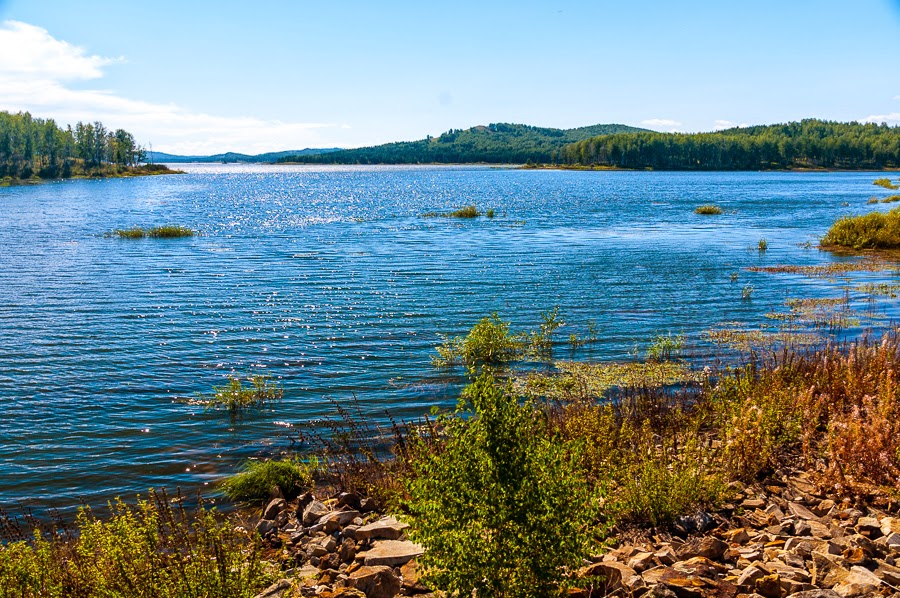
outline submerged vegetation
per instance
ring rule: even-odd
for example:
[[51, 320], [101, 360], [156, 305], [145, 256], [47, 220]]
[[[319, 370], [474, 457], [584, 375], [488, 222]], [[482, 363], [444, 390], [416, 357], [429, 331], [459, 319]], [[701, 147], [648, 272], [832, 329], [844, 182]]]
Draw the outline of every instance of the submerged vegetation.
[[706, 204], [697, 207], [694, 211], [696, 214], [703, 215], [720, 215], [724, 213], [722, 209], [718, 206], [710, 204]]
[[886, 189], [893, 190], [900, 189], [900, 185], [895, 184], [888, 178], [879, 178], [874, 181], [872, 185], [880, 186]]
[[[449, 212], [430, 212], [420, 215], [424, 218], [433, 218], [438, 217], [467, 219], [480, 217], [482, 213], [478, 211], [475, 205], [468, 205]], [[494, 210], [488, 210], [489, 218], [493, 218]]]
[[821, 247], [826, 248], [879, 249], [891, 249], [900, 248], [900, 208], [895, 208], [886, 213], [874, 212], [859, 216], [846, 216], [835, 222], [821, 241]]
[[139, 227], [135, 227], [127, 229], [117, 229], [113, 234], [119, 238], [128, 239], [155, 238], [181, 238], [194, 236], [196, 233], [193, 229], [178, 225], [165, 225], [146, 229]]
[[271, 377], [262, 375], [251, 375], [246, 386], [238, 376], [229, 376], [227, 385], [214, 387], [211, 394], [200, 395], [191, 402], [202, 405], [211, 410], [225, 409], [232, 417], [237, 417], [243, 414], [246, 410], [272, 405], [280, 401], [283, 396], [283, 388], [272, 381]]

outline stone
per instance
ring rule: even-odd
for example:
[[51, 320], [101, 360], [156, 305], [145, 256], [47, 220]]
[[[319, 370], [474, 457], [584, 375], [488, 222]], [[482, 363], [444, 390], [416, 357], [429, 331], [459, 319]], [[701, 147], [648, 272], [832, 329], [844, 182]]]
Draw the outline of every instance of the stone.
[[900, 533], [900, 518], [886, 517], [881, 520], [881, 531], [884, 536], [888, 536], [892, 533]]
[[712, 560], [717, 560], [721, 559], [728, 547], [726, 543], [714, 537], [706, 536], [708, 537], [695, 538], [679, 547], [677, 551], [678, 555], [683, 559], [699, 556]]
[[355, 541], [349, 538], [345, 538], [341, 544], [339, 552], [340, 561], [347, 563], [351, 563], [355, 558], [357, 551]]
[[325, 504], [316, 500], [312, 500], [304, 509], [302, 517], [302, 523], [308, 527], [316, 522], [331, 511]]
[[633, 570], [639, 573], [654, 566], [655, 562], [653, 553], [647, 552], [638, 552], [629, 559], [627, 563]]
[[895, 532], [891, 532], [888, 534], [883, 536], [880, 540], [883, 540], [884, 544], [888, 546], [900, 546], [900, 533]]
[[830, 588], [841, 580], [843, 577], [842, 573], [847, 573], [843, 567], [844, 563], [842, 557], [816, 550], [812, 552], [811, 558], [812, 562], [812, 584], [821, 587]]
[[781, 598], [781, 581], [778, 574], [771, 574], [762, 577], [756, 581], [756, 592], [766, 598]]
[[869, 594], [876, 592], [882, 584], [881, 580], [872, 572], [862, 567], [855, 566], [850, 569], [849, 575], [832, 588], [836, 593], [843, 598], [847, 598]]
[[295, 578], [300, 580], [313, 578], [317, 578], [321, 574], [321, 570], [314, 566], [308, 564], [297, 570], [296, 570], [294, 574]]
[[368, 551], [365, 557], [365, 564], [371, 566], [381, 565], [394, 566], [402, 565], [413, 559], [424, 554], [424, 547], [409, 541], [385, 540], [386, 541], [376, 542], [373, 548]]
[[350, 492], [342, 492], [337, 499], [336, 505], [338, 508], [347, 507], [352, 510], [358, 510], [361, 503], [361, 498], [356, 493]]
[[732, 544], [736, 544], [743, 545], [747, 543], [752, 539], [744, 528], [739, 528], [737, 529], [731, 530], [724, 535], [726, 541]]
[[676, 518], [674, 522], [676, 528], [686, 534], [692, 534], [701, 533], [712, 527], [714, 521], [708, 513], [702, 511], [691, 515], [683, 515]]
[[367, 598], [391, 598], [401, 591], [402, 585], [400, 578], [396, 575], [391, 567], [385, 566], [373, 566], [365, 565], [349, 574], [348, 586], [363, 592]]
[[793, 533], [795, 536], [806, 537], [810, 537], [813, 535], [812, 531], [812, 527], [808, 521], [799, 520], [795, 522], [793, 526]]
[[766, 501], [761, 499], [755, 498], [748, 498], [741, 503], [740, 506], [745, 509], [763, 509], [766, 505]]
[[377, 501], [372, 498], [364, 498], [360, 500], [360, 505], [358, 508], [359, 511], [363, 513], [368, 513], [377, 510], [378, 506]]
[[857, 530], [860, 534], [865, 535], [871, 539], [874, 539], [882, 535], [880, 521], [874, 517], [862, 517], [858, 519], [856, 526]]
[[787, 598], [840, 598], [840, 595], [829, 589], [814, 589], [793, 593]]
[[810, 528], [810, 535], [815, 538], [824, 539], [830, 539], [833, 535], [829, 527], [818, 521], [809, 520], [805, 522]]
[[266, 519], [262, 519], [258, 521], [255, 529], [261, 536], [265, 537], [277, 527], [275, 522], [271, 520]]
[[701, 576], [714, 578], [728, 571], [728, 567], [714, 562], [707, 558], [698, 556], [675, 564], [672, 568], [683, 573], [687, 573]]
[[793, 516], [805, 520], [816, 520], [820, 519], [806, 507], [795, 502], [791, 502], [787, 504], [788, 512]]
[[759, 568], [751, 565], [743, 570], [737, 581], [738, 588], [746, 588], [751, 590], [755, 588], [756, 581], [760, 579], [766, 575], [766, 572]]
[[601, 578], [604, 590], [607, 594], [621, 590], [626, 589], [626, 582], [633, 583], [633, 579], [637, 574], [633, 568], [616, 561], [603, 561], [589, 566], [579, 571], [579, 577], [588, 577]]
[[287, 579], [280, 579], [255, 596], [255, 598], [279, 598], [287, 591], [291, 589], [291, 581]]
[[338, 511], [332, 511], [321, 517], [317, 523], [327, 523], [331, 522], [335, 523], [340, 527], [350, 524], [355, 518], [359, 517], [360, 513], [354, 510], [340, 510]]
[[286, 501], [282, 498], [277, 498], [270, 501], [263, 511], [263, 519], [270, 520], [274, 520], [286, 507]]
[[354, 532], [356, 540], [369, 539], [377, 539], [396, 540], [400, 538], [409, 525], [399, 521], [395, 517], [387, 516], [367, 525], [362, 526]]
[[889, 564], [881, 560], [874, 572], [875, 576], [884, 582], [893, 586], [900, 586], [900, 568]]
[[782, 579], [788, 579], [804, 583], [810, 582], [811, 576], [809, 572], [804, 569], [791, 566], [777, 560], [770, 561], [772, 562], [765, 563], [764, 567], [769, 573], [776, 574]]
[[418, 562], [416, 560], [412, 560], [400, 567], [400, 572], [402, 580], [402, 587], [407, 594], [412, 593], [421, 593], [428, 592], [429, 588], [420, 581], [420, 574]]
[[831, 510], [835, 508], [835, 501], [828, 499], [823, 500], [816, 506], [811, 509], [818, 516], [822, 517], [828, 514]]
[[654, 557], [663, 565], [667, 566], [672, 565], [678, 561], [678, 556], [674, 549], [670, 546], [666, 546], [654, 552]]
[[721, 598], [733, 598], [737, 595], [738, 587], [727, 581], [707, 578], [696, 575], [683, 573], [673, 568], [667, 568], [660, 578], [660, 584], [665, 586], [679, 598], [710, 598], [714, 597]]

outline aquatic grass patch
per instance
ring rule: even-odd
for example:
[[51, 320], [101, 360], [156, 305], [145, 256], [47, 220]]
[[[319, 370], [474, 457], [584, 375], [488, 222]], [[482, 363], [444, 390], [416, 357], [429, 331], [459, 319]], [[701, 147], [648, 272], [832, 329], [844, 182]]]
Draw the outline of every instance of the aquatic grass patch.
[[817, 345], [824, 343], [824, 338], [816, 334], [785, 331], [774, 332], [762, 330], [747, 330], [731, 328], [722, 328], [705, 331], [704, 335], [710, 342], [743, 351], [749, 351], [764, 348], [806, 346]]
[[181, 495], [171, 499], [163, 492], [151, 491], [148, 498], [129, 505], [118, 499], [109, 505], [110, 515], [100, 520], [87, 506], [80, 509], [72, 526], [59, 522], [50, 529], [24, 529], [19, 522], [0, 511], [0, 596], [62, 598], [93, 598], [99, 596], [152, 596], [156, 598], [250, 598], [273, 580], [266, 570], [257, 538], [236, 525], [234, 521], [206, 508], [202, 501], [195, 511], [180, 507]]
[[766, 252], [768, 248], [768, 243], [766, 239], [764, 238], [760, 238], [757, 244], [757, 248], [759, 252]]
[[224, 480], [221, 484], [222, 491], [231, 500], [250, 503], [260, 503], [271, 496], [273, 489], [277, 489], [285, 497], [290, 499], [311, 488], [317, 475], [321, 472], [322, 467], [318, 459], [314, 456], [305, 461], [295, 456], [276, 460], [250, 461], [245, 462], [240, 472]]
[[880, 200], [880, 203], [893, 203], [900, 202], [900, 195], [893, 195]]
[[716, 205], [712, 204], [705, 204], [707, 205], [702, 205], [695, 208], [694, 213], [700, 215], [722, 215], [724, 212], [722, 208]]
[[674, 335], [669, 334], [665, 335], [659, 335], [654, 338], [647, 350], [646, 355], [647, 361], [668, 361], [678, 356], [683, 348], [685, 340], [684, 335]]
[[[467, 205], [449, 212], [429, 212], [419, 215], [423, 218], [435, 218], [439, 217], [446, 218], [471, 219], [479, 217], [482, 215], [478, 210], [475, 205]], [[493, 210], [490, 210], [491, 214], [488, 218], [493, 218]]]
[[900, 187], [892, 182], [891, 179], [884, 177], [886, 178], [882, 178], [876, 179], [872, 184], [878, 186], [891, 190], [896, 190], [900, 189]]
[[833, 278], [847, 275], [856, 272], [875, 272], [894, 271], [898, 269], [898, 264], [879, 256], [869, 256], [865, 258], [851, 261], [834, 262], [818, 265], [788, 265], [766, 266], [753, 266], [745, 269], [751, 272], [797, 274], [810, 277]]
[[821, 241], [820, 246], [826, 249], [834, 248], [867, 249], [891, 249], [900, 248], [900, 208], [895, 208], [886, 213], [874, 212], [859, 216], [845, 216], [834, 223]]
[[209, 410], [226, 410], [233, 418], [240, 416], [247, 410], [274, 404], [281, 400], [283, 396], [283, 388], [278, 384], [273, 382], [270, 376], [260, 375], [251, 375], [245, 384], [238, 376], [229, 376], [227, 385], [221, 386], [214, 386], [212, 394], [200, 394], [191, 403], [202, 405]]
[[153, 227], [146, 229], [139, 227], [134, 227], [126, 229], [118, 229], [110, 236], [117, 236], [118, 238], [129, 239], [158, 238], [176, 238], [193, 237], [196, 233], [193, 229], [178, 225], [167, 225]]
[[880, 283], [866, 283], [854, 287], [855, 291], [869, 295], [884, 296], [891, 298], [897, 298], [900, 294], [900, 284]]

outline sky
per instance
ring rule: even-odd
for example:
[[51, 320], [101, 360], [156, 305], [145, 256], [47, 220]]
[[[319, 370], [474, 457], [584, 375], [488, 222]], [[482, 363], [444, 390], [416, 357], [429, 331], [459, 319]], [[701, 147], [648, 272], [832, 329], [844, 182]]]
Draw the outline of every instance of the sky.
[[183, 154], [207, 154], [231, 151], [253, 153], [310, 147], [355, 147], [436, 135], [448, 130], [501, 121], [564, 128], [618, 122], [663, 131], [706, 131], [738, 125], [776, 123], [812, 117], [900, 124], [900, 0], [759, 0], [739, 2], [672, 0], [422, 1], [307, 1], [155, 0], [150, 3], [96, 0], [0, 0], [0, 110], [23, 111], [64, 124], [99, 120], [111, 128], [124, 128], [155, 150]]

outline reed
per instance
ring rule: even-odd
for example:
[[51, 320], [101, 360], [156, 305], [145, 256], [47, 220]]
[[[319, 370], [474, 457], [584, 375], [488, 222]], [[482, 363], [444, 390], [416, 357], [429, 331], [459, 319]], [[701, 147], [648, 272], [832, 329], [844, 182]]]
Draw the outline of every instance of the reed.
[[720, 215], [725, 212], [719, 206], [711, 204], [705, 204], [707, 205], [702, 205], [695, 208], [694, 213], [701, 215]]

